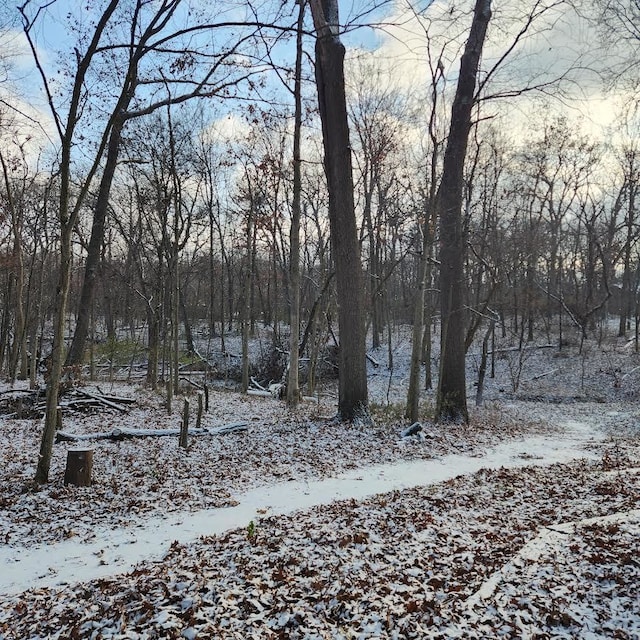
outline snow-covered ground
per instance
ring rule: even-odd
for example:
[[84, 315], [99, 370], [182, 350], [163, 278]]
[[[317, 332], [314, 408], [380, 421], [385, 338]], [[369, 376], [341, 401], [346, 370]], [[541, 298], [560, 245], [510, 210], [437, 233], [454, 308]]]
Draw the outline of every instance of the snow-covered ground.
[[[37, 491], [29, 490], [42, 427], [38, 420], [0, 420], [0, 638], [427, 638], [640, 638], [640, 416], [637, 355], [624, 344], [607, 346], [607, 352], [557, 357], [550, 349], [533, 350], [522, 367], [519, 389], [511, 385], [514, 363], [499, 359], [496, 378], [487, 381], [485, 407], [473, 410], [470, 426], [440, 427], [425, 422], [421, 434], [402, 439], [402, 409], [408, 345], [398, 340], [392, 370], [370, 368], [370, 384], [377, 420], [375, 427], [340, 425], [330, 419], [335, 408], [330, 394], [291, 413], [276, 399], [247, 397], [227, 391], [214, 392], [203, 425], [216, 426], [245, 419], [250, 425], [245, 433], [193, 436], [186, 451], [172, 437], [90, 442], [94, 452], [93, 486], [86, 488], [64, 487], [62, 480], [68, 443], [55, 444], [50, 484]], [[180, 410], [168, 417], [161, 397], [128, 384], [100, 389], [138, 398], [128, 413], [67, 414], [64, 431], [87, 433], [134, 427], [156, 428], [177, 427]], [[474, 357], [469, 358], [469, 380], [474, 380]], [[373, 356], [383, 363], [382, 350]]]

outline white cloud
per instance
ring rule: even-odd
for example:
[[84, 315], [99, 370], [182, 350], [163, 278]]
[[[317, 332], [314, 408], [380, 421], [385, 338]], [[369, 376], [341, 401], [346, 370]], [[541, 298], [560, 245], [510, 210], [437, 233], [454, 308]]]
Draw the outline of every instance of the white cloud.
[[[621, 92], [614, 94], [605, 92], [602, 79], [611, 65], [616, 64], [629, 52], [602, 46], [597, 23], [575, 11], [570, 3], [551, 0], [535, 3], [521, 1], [495, 4], [482, 61], [482, 73], [486, 73], [512, 48], [507, 58], [492, 77], [486, 88], [486, 94], [515, 93], [534, 86], [546, 86], [545, 94], [555, 94], [552, 107], [579, 114], [599, 134], [612, 123], [618, 105], [628, 100], [629, 96]], [[431, 81], [429, 64], [434, 68], [441, 59], [449, 89], [453, 90], [457, 81], [461, 54], [469, 32], [473, 4], [436, 0], [420, 15], [415, 14], [406, 2], [397, 2], [380, 30], [378, 46], [372, 50], [351, 49], [350, 58], [369, 56], [390, 76], [400, 91], [410, 93], [427, 88]], [[518, 104], [510, 104], [511, 100], [492, 102], [485, 107], [489, 113], [530, 111], [534, 93], [514, 99]], [[537, 14], [523, 37], [517, 36], [526, 25], [534, 4]]]

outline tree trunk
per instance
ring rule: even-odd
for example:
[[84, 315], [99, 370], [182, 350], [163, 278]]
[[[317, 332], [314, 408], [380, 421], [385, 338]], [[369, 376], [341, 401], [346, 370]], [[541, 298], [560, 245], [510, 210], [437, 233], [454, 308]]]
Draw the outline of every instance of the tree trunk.
[[420, 367], [422, 352], [422, 334], [424, 319], [424, 310], [429, 241], [428, 234], [428, 221], [423, 226], [422, 249], [419, 260], [418, 268], [417, 287], [414, 311], [412, 335], [412, 353], [411, 357], [409, 383], [405, 413], [405, 418], [412, 423], [419, 421], [420, 373]]
[[151, 302], [148, 302], [147, 313], [148, 335], [148, 353], [146, 381], [154, 391], [157, 387], [158, 379], [158, 368], [160, 337], [160, 319], [157, 312], [151, 306]]
[[461, 61], [460, 73], [452, 110], [450, 130], [444, 160], [442, 181], [438, 193], [438, 204], [440, 216], [441, 306], [441, 353], [440, 372], [437, 395], [436, 420], [440, 422], [468, 422], [466, 390], [465, 357], [464, 268], [465, 242], [462, 221], [462, 210], [464, 166], [471, 123], [471, 113], [474, 101], [477, 72], [488, 25], [491, 15], [490, 0], [476, 0], [472, 25]]
[[87, 251], [83, 281], [77, 313], [76, 325], [72, 342], [66, 360], [67, 365], [79, 364], [83, 362], [84, 352], [89, 331], [91, 313], [101, 252], [105, 231], [105, 224], [108, 212], [110, 192], [117, 164], [121, 138], [122, 123], [118, 122], [112, 130], [109, 140], [105, 166], [100, 184], [93, 217], [90, 240]]
[[241, 389], [242, 393], [247, 393], [249, 388], [250, 376], [249, 349], [249, 341], [251, 325], [251, 308], [252, 272], [253, 261], [252, 257], [253, 249], [253, 245], [252, 238], [254, 237], [253, 226], [254, 228], [253, 218], [252, 203], [248, 214], [246, 228], [246, 242], [247, 250], [243, 292], [241, 304], [241, 334], [242, 356], [242, 372]]
[[186, 304], [184, 291], [183, 287], [179, 287], [178, 295], [179, 299], [180, 312], [184, 329], [186, 345], [188, 354], [192, 355], [195, 354], [195, 347], [192, 328], [190, 323]]
[[48, 483], [54, 438], [57, 425], [57, 413], [60, 384], [64, 359], [64, 348], [65, 314], [69, 292], [72, 261], [71, 239], [72, 229], [68, 223], [66, 213], [66, 206], [68, 202], [68, 191], [66, 195], [63, 188], [63, 193], [60, 198], [64, 207], [61, 213], [61, 224], [59, 277], [54, 297], [54, 330], [50, 371], [46, 389], [46, 403], [45, 420], [35, 478], [37, 484]]
[[[21, 353], [24, 361], [26, 327], [23, 295], [24, 291], [24, 259], [22, 247], [23, 241], [22, 237], [23, 211], [19, 210], [14, 198], [12, 185], [10, 179], [9, 169], [5, 161], [4, 155], [0, 152], [0, 160], [6, 192], [6, 205], [9, 211], [11, 223], [11, 230], [13, 237], [13, 245], [10, 275], [10, 279], [15, 285], [14, 303], [15, 315], [14, 334], [10, 353], [8, 371], [8, 379], [12, 384], [16, 379], [18, 363]], [[11, 300], [9, 296], [6, 303], [11, 304]]]
[[287, 402], [290, 407], [296, 407], [300, 399], [299, 374], [300, 324], [300, 229], [301, 207], [301, 155], [300, 151], [302, 111], [301, 88], [302, 54], [303, 56], [302, 35], [304, 12], [304, 0], [299, 2], [299, 11], [297, 29], [295, 75], [294, 90], [295, 114], [293, 148], [293, 180], [292, 213], [290, 236], [290, 343], [289, 348], [290, 354], [287, 387]]
[[338, 416], [347, 421], [358, 420], [369, 421], [366, 368], [366, 357], [363, 305], [362, 269], [354, 209], [352, 168], [344, 78], [344, 61], [345, 49], [338, 36], [338, 0], [312, 0], [310, 4], [317, 34], [316, 49], [316, 79], [325, 155], [324, 163], [328, 188], [332, 254], [336, 269], [336, 279], [340, 341]]

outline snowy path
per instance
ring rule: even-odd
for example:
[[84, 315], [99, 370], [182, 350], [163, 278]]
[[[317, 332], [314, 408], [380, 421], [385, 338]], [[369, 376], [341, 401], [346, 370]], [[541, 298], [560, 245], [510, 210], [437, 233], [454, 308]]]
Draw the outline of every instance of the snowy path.
[[28, 589], [87, 581], [130, 571], [141, 560], [160, 560], [174, 541], [187, 543], [201, 536], [220, 534], [230, 529], [242, 527], [266, 514], [271, 515], [285, 514], [342, 499], [360, 499], [379, 493], [438, 483], [462, 474], [475, 472], [482, 468], [516, 467], [550, 464], [595, 456], [589, 450], [589, 445], [598, 443], [604, 437], [589, 424], [572, 422], [565, 424], [565, 434], [537, 437], [504, 443], [488, 451], [481, 457], [449, 455], [439, 459], [421, 460], [358, 469], [340, 476], [311, 482], [289, 482], [257, 488], [235, 497], [237, 506], [190, 512], [175, 513], [146, 519], [142, 525], [118, 530], [96, 529], [96, 542], [82, 544], [73, 540], [36, 548], [8, 547], [0, 548], [0, 597], [18, 593]]

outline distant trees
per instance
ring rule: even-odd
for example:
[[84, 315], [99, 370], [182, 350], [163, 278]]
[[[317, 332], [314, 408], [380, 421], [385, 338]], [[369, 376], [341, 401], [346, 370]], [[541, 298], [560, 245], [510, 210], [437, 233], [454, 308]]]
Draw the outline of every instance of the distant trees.
[[[40, 71], [57, 140], [48, 172], [34, 160], [33, 144], [23, 128], [17, 135], [3, 111], [0, 156], [0, 370], [9, 381], [35, 375], [38, 351], [51, 352], [47, 417], [36, 481], [46, 481], [57, 393], [65, 363], [82, 363], [104, 337], [114, 345], [126, 329], [146, 358], [148, 385], [170, 382], [175, 393], [180, 354], [197, 351], [198, 335], [237, 363], [228, 335], [244, 333], [244, 388], [250, 385], [249, 338], [265, 334], [275, 362], [286, 367], [288, 402], [294, 407], [306, 378], [307, 392], [317, 389], [320, 366], [340, 371], [338, 412], [344, 420], [367, 419], [366, 339], [393, 370], [397, 336], [412, 336], [405, 416], [418, 421], [424, 387], [430, 388], [435, 341], [441, 340], [436, 415], [442, 421], [466, 421], [466, 353], [482, 340], [485, 373], [490, 341], [510, 341], [520, 349], [544, 336], [564, 349], [569, 324], [587, 341], [609, 314], [615, 314], [619, 337], [639, 332], [640, 225], [637, 114], [630, 108], [607, 141], [599, 142], [569, 117], [535, 116], [539, 124], [526, 133], [506, 126], [515, 113], [486, 98], [521, 94], [495, 71], [513, 49], [485, 51], [482, 69], [478, 65], [490, 4], [477, 1], [455, 96], [450, 78], [464, 33], [454, 39], [448, 12], [431, 17], [434, 6], [412, 16], [426, 26], [420, 38], [427, 79], [420, 92], [399, 77], [386, 81], [388, 64], [361, 50], [348, 63], [355, 73], [345, 75], [345, 26], [339, 24], [336, 1], [309, 3], [316, 33], [304, 31], [305, 4], [251, 7], [250, 21], [226, 22], [223, 5], [189, 18], [178, 0], [157, 3], [105, 1], [91, 7], [97, 21], [90, 32], [69, 32], [78, 46], [64, 61], [64, 73], [52, 83], [53, 63], [38, 59], [37, 31], [53, 6], [26, 2], [21, 15]], [[545, 11], [560, 12], [565, 3], [534, 2], [528, 17], [496, 16], [517, 45]], [[601, 29], [616, 24], [628, 50], [636, 46], [634, 22], [619, 23], [634, 6], [615, 1], [602, 7]], [[305, 50], [315, 34], [318, 105], [312, 95], [311, 68]], [[279, 42], [297, 34], [296, 59]], [[196, 109], [188, 107], [189, 98], [206, 97]], [[274, 369], [267, 377], [284, 381], [285, 372]], [[279, 74], [276, 89], [264, 73]], [[636, 77], [631, 59], [624, 78]], [[339, 345], [338, 367], [330, 357]]]
[[[59, 103], [54, 87], [39, 57], [34, 34], [46, 14], [47, 7], [39, 7], [28, 1], [20, 8], [24, 29], [46, 93], [51, 114], [56, 124], [60, 147], [60, 193], [58, 211], [60, 230], [60, 274], [57, 288], [51, 370], [48, 386], [46, 419], [36, 479], [38, 483], [47, 481], [55, 424], [58, 391], [64, 360], [64, 329], [68, 304], [72, 258], [72, 237], [79, 215], [92, 185], [102, 166], [103, 154], [107, 153], [94, 228], [90, 242], [89, 278], [81, 312], [88, 316], [108, 194], [117, 160], [122, 128], [126, 120], [147, 114], [171, 103], [180, 103], [192, 98], [227, 91], [242, 79], [255, 74], [255, 68], [227, 64], [228, 59], [239, 52], [239, 46], [248, 36], [234, 37], [229, 44], [192, 49], [188, 41], [204, 30], [203, 24], [188, 24], [171, 32], [182, 0], [169, 0], [152, 6], [142, 0], [126, 7], [118, 0], [109, 0], [96, 13], [95, 25], [90, 33], [81, 34], [81, 40], [75, 50], [75, 67], [70, 71], [71, 86], [68, 101]], [[93, 125], [86, 130], [97, 130], [97, 143], [80, 187], [77, 191], [71, 186], [75, 176], [74, 158], [79, 141], [81, 124], [89, 116]], [[116, 79], [99, 110], [93, 104], [94, 96], [86, 92], [87, 83], [94, 77], [110, 77], [115, 72]], [[220, 67], [226, 72], [221, 80], [213, 80]], [[154, 53], [154, 62], [146, 64], [150, 53]], [[88, 324], [86, 318], [81, 326], [84, 335]], [[174, 94], [170, 88], [172, 81], [178, 87]], [[82, 347], [78, 344], [73, 352], [77, 356]], [[215, 25], [207, 25], [208, 31]]]
[[640, 98], [637, 92], [638, 84], [637, 80], [640, 75], [640, 58], [637, 53], [640, 49], [640, 3], [636, 0], [607, 0], [603, 3], [598, 2], [594, 3], [596, 15], [596, 19], [600, 20], [604, 40], [608, 51], [615, 51], [615, 55], [605, 62], [614, 74], [615, 79], [634, 92], [636, 101]]

